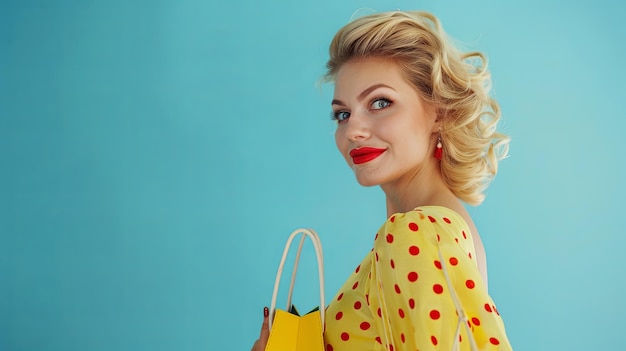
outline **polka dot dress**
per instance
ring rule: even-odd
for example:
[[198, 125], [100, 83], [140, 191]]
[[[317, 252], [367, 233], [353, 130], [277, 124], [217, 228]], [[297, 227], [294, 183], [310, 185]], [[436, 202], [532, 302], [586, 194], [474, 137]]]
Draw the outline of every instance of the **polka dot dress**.
[[326, 351], [431, 350], [471, 350], [468, 332], [472, 334], [478, 350], [511, 350], [499, 312], [486, 290], [476, 263], [473, 241], [468, 226], [459, 214], [447, 208], [435, 206], [418, 207], [410, 212], [396, 214], [390, 217], [376, 234], [373, 249], [355, 270], [327, 308], [325, 334]]

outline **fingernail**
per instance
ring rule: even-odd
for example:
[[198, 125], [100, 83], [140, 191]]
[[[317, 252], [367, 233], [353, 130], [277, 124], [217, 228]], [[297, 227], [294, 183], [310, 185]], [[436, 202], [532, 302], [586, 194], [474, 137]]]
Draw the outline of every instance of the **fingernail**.
[[269, 315], [269, 311], [268, 307], [264, 307], [263, 313], [264, 315], [264, 317], [268, 317]]

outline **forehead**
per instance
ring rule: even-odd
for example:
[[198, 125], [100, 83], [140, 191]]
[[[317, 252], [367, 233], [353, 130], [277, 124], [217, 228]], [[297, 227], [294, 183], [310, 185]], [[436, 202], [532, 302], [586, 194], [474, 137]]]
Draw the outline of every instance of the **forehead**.
[[346, 63], [338, 70], [335, 81], [335, 95], [349, 95], [358, 94], [365, 89], [374, 84], [383, 84], [388, 85], [395, 89], [401, 89], [412, 88], [406, 80], [404, 73], [398, 64], [391, 60], [382, 58], [359, 58], [351, 60]]

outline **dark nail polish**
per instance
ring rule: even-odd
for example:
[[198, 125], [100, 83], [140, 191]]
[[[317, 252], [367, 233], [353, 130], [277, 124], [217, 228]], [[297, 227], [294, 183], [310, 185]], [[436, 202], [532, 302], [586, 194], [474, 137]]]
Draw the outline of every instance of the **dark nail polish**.
[[264, 312], [264, 317], [268, 317], [269, 315], [269, 311], [268, 307], [264, 307], [263, 314]]

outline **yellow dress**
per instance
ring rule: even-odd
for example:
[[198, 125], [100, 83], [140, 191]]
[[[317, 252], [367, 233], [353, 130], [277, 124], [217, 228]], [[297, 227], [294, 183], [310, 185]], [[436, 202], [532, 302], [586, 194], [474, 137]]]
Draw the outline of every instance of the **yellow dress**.
[[[325, 333], [326, 351], [371, 351], [386, 350], [399, 351], [456, 350], [471, 350], [470, 343], [474, 340], [478, 350], [511, 350], [502, 320], [494, 303], [489, 296], [477, 267], [473, 242], [468, 225], [459, 214], [445, 207], [425, 206], [406, 213], [393, 214], [377, 232], [373, 248], [352, 274], [327, 307]], [[473, 334], [473, 340], [468, 337], [468, 332]]]

